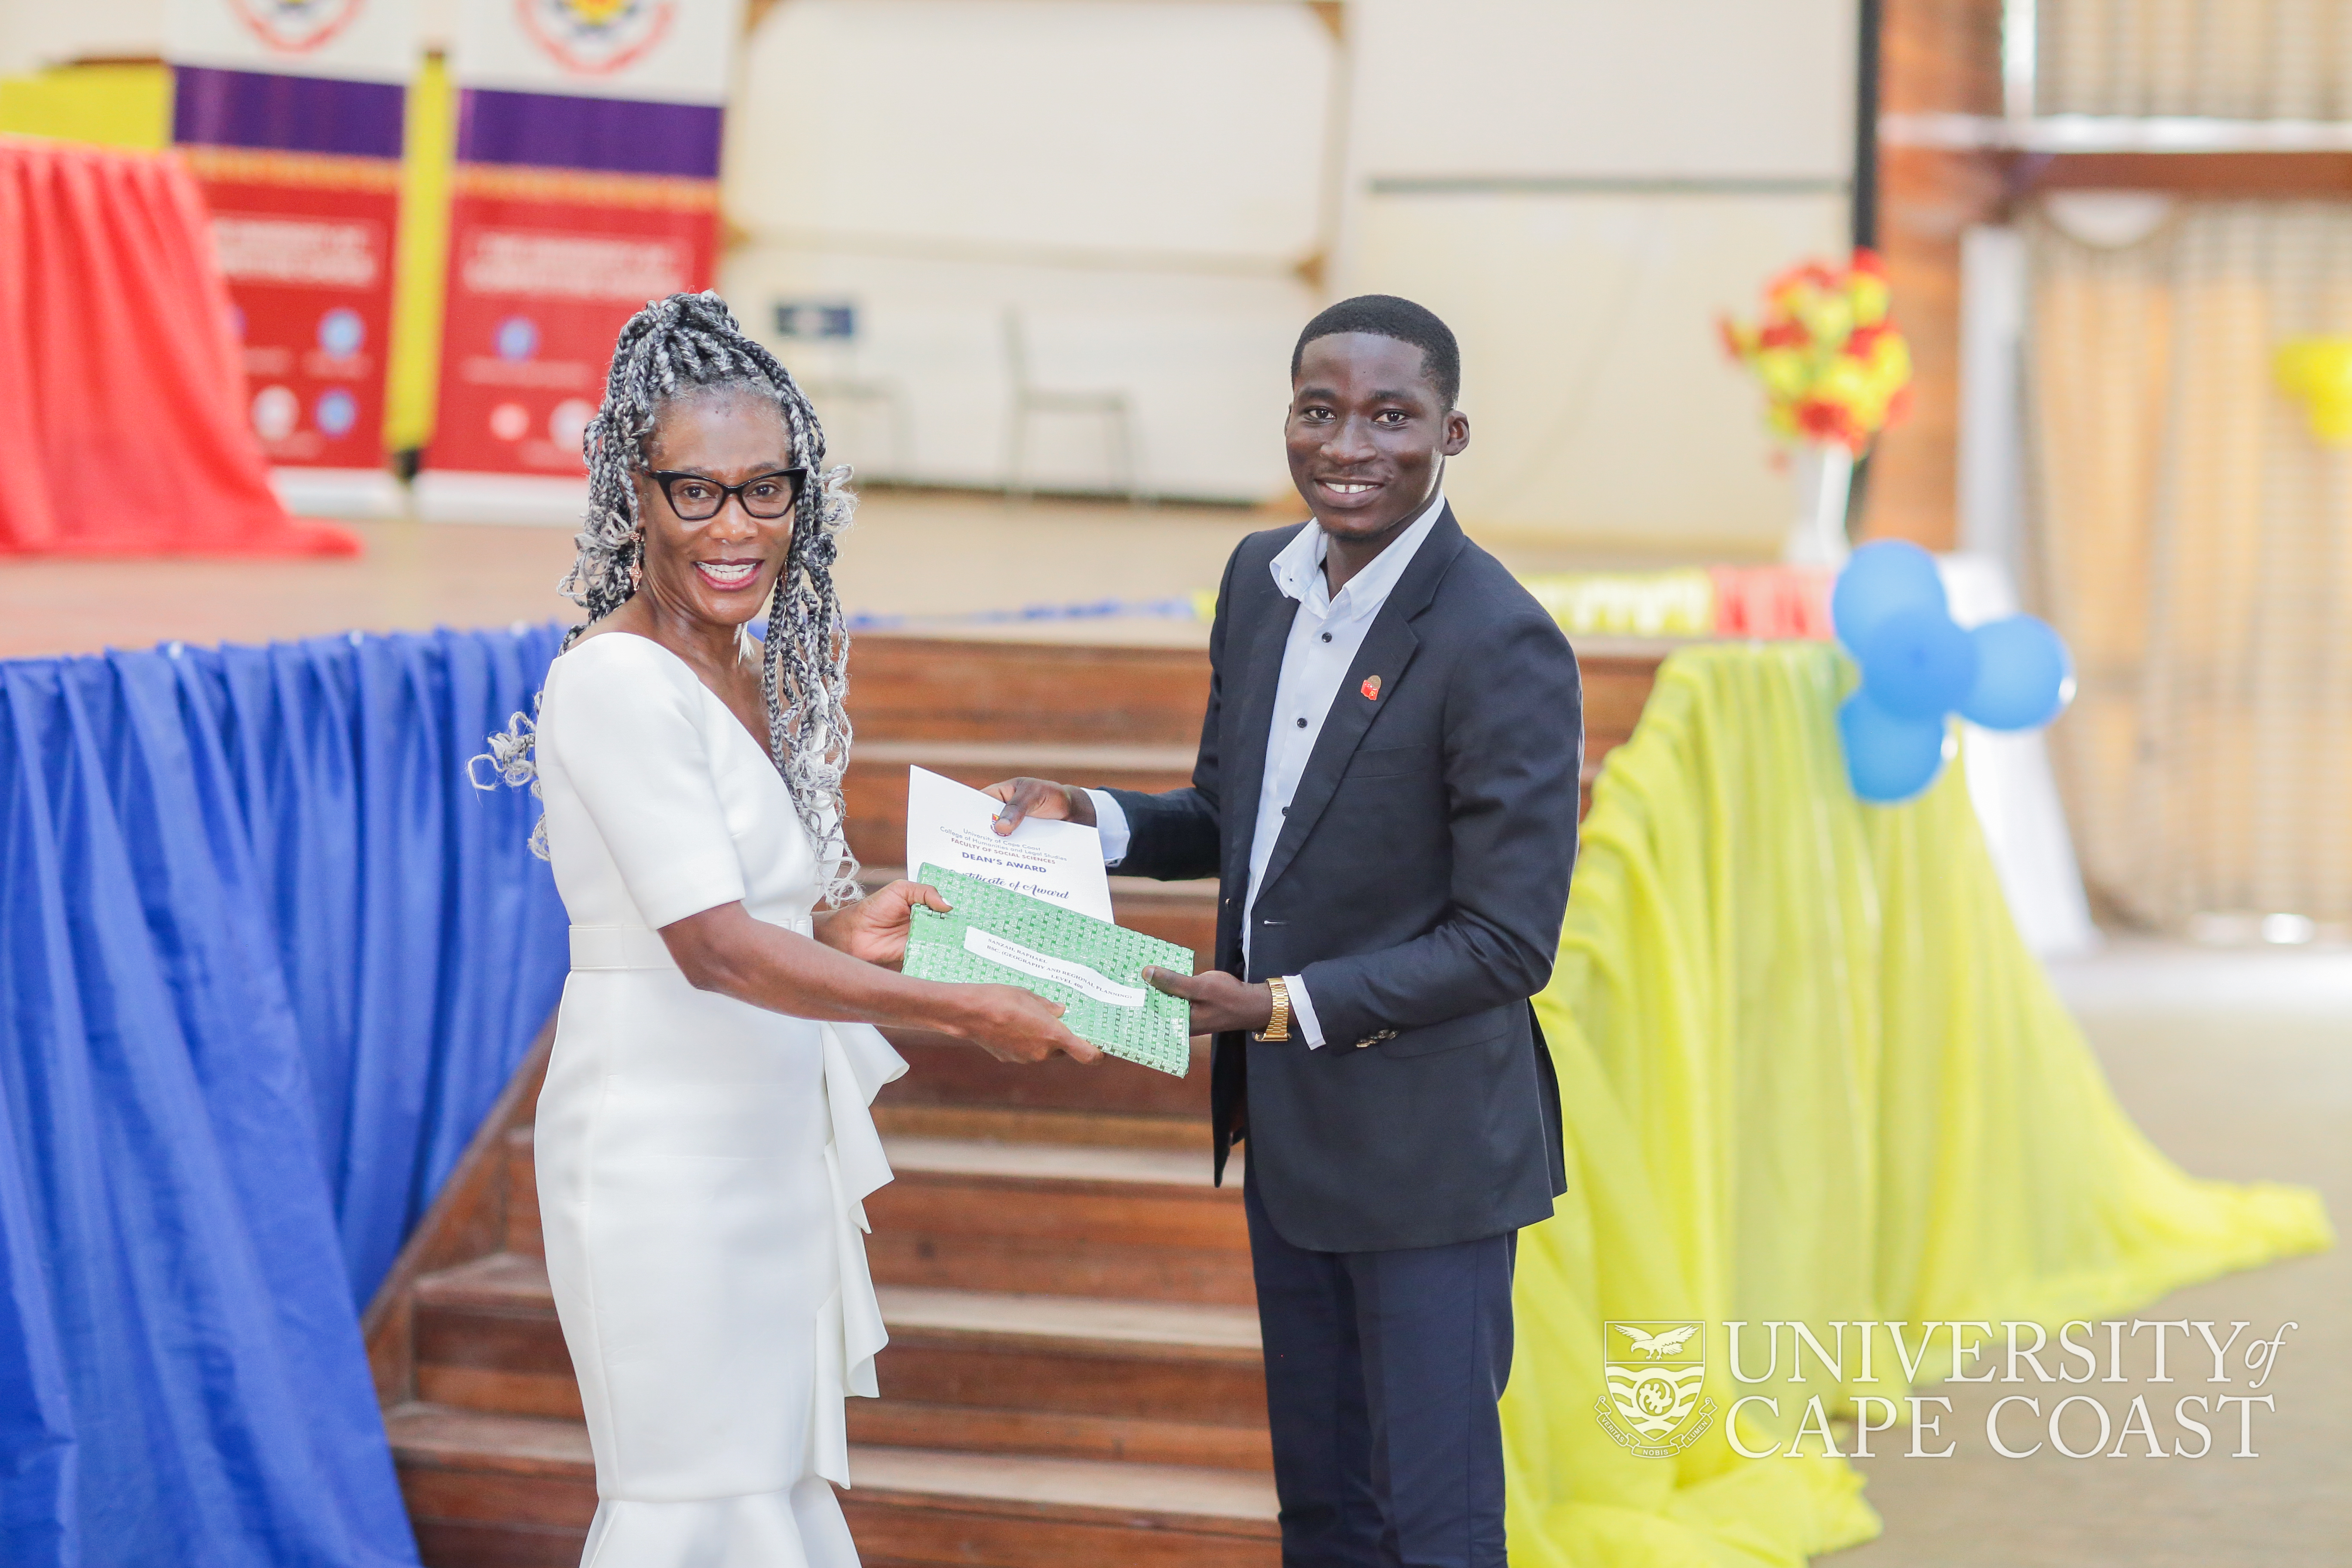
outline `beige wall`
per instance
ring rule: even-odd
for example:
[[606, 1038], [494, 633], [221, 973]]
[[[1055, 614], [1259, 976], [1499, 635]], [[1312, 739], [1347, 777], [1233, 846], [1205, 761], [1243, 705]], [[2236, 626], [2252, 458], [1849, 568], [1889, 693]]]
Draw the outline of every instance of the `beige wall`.
[[1454, 0], [1441, 10], [1409, 0], [1357, 0], [1349, 6], [1352, 89], [1344, 238], [1333, 283], [1342, 290], [1402, 292], [1436, 309], [1462, 337], [1474, 443], [1448, 483], [1471, 525], [1638, 552], [1766, 555], [1776, 552], [1791, 504], [1751, 384], [1722, 357], [1712, 321], [1719, 311], [1749, 311], [1764, 279], [1803, 255], [1839, 256], [1847, 243], [1853, 131], [1853, 5], [1847, 0], [1656, 0], [1640, 6], [1575, 0]]
[[1349, 0], [1346, 8], [1356, 85], [1351, 125], [1358, 169], [1365, 176], [1494, 174], [1845, 176], [1851, 164], [1855, 9], [1852, 0]]
[[89, 58], [154, 58], [162, 54], [167, 0], [0, 0], [0, 75], [19, 74]]
[[[1463, 336], [1475, 442], [1448, 481], [1473, 525], [1636, 552], [1770, 554], [1791, 505], [1748, 384], [1715, 346], [1714, 315], [1749, 308], [1763, 279], [1799, 257], [1843, 250], [1852, 147], [1852, 0], [1349, 0], [1335, 30], [1312, 7], [1274, 0], [783, 0], [752, 40], [730, 127], [729, 210], [749, 237], [732, 252], [725, 284], [746, 317], [763, 320], [778, 297], [856, 300], [864, 331], [855, 346], [777, 343], [820, 384], [862, 383], [866, 395], [833, 402], [843, 447], [869, 469], [941, 483], [988, 484], [1003, 478], [1008, 400], [1003, 312], [1021, 311], [1042, 382], [1124, 390], [1136, 405], [1149, 489], [1253, 500], [1286, 493], [1275, 434], [1290, 340], [1316, 307], [1349, 291], [1401, 291], [1439, 310]], [[1038, 427], [1045, 482], [1099, 489], [1110, 473], [1101, 423], [1070, 418]]]
[[[1319, 301], [1297, 269], [1317, 249], [1334, 44], [1302, 5], [1149, 3], [1145, 0], [786, 0], [753, 36], [729, 126], [727, 209], [746, 237], [731, 250], [722, 283], [741, 315], [764, 329], [778, 299], [835, 299], [856, 304], [861, 332], [851, 345], [771, 341], [814, 384], [840, 449], [866, 471], [928, 482], [992, 485], [1005, 476], [1012, 380], [1004, 317], [1017, 311], [1036, 384], [1123, 393], [1134, 407], [1144, 488], [1156, 493], [1256, 500], [1285, 488], [1277, 438], [1290, 339]], [[1033, 423], [1034, 472], [1046, 488], [1108, 489], [1117, 478], [1106, 418], [1071, 414]]]
[[1507, 530], [1635, 553], [1765, 556], [1777, 552], [1792, 506], [1787, 478], [1774, 469], [1753, 384], [1725, 359], [1711, 321], [1717, 309], [1745, 306], [1762, 278], [1799, 255], [1835, 251], [1848, 223], [1843, 197], [1481, 195], [1372, 197], [1360, 211], [1348, 274], [1352, 287], [1412, 297], [1434, 310], [1457, 331], [1465, 359], [1463, 405], [1473, 420], [1473, 447], [1449, 470], [1448, 492], [1473, 530]]

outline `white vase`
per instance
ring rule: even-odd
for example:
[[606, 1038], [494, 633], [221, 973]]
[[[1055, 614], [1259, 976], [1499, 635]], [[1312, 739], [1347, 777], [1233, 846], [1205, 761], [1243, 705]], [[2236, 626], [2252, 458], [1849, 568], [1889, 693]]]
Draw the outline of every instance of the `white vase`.
[[1791, 475], [1795, 488], [1796, 513], [1784, 545], [1783, 559], [1786, 563], [1835, 567], [1842, 566], [1852, 551], [1846, 534], [1846, 516], [1853, 470], [1853, 456], [1843, 445], [1804, 443], [1791, 453]]

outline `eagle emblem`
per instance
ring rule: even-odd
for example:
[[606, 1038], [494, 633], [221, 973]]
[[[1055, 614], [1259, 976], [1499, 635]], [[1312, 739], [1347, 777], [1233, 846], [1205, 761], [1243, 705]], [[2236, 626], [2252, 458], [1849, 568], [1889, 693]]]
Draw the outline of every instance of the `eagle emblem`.
[[1633, 1341], [1631, 1348], [1654, 1360], [1675, 1352], [1700, 1330], [1700, 1324], [1690, 1323], [1654, 1334], [1646, 1333], [1628, 1323], [1612, 1324]]

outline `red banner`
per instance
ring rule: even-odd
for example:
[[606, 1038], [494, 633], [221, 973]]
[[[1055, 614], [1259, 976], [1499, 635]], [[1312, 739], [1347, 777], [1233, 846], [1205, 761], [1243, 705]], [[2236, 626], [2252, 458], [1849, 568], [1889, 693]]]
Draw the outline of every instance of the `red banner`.
[[191, 148], [184, 151], [210, 205], [214, 247], [235, 303], [248, 389], [247, 415], [272, 466], [382, 472], [384, 361], [391, 322], [399, 168], [384, 160], [269, 151]]
[[708, 288], [714, 270], [717, 237], [716, 184], [708, 180], [489, 166], [460, 166], [453, 207], [442, 376], [429, 468], [437, 487], [462, 475], [534, 476], [575, 483], [585, 478], [580, 436], [598, 405], [614, 342], [625, 321], [652, 298]]

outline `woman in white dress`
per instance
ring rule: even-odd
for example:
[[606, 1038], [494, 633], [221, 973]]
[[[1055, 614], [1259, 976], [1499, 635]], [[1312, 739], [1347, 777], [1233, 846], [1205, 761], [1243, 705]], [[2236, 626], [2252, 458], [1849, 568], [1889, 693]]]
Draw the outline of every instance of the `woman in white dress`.
[[[545, 804], [542, 841], [571, 920], [572, 962], [537, 1120], [537, 1164], [550, 1283], [582, 1391], [601, 1498], [583, 1563], [590, 1568], [847, 1568], [857, 1558], [829, 1483], [849, 1485], [843, 1397], [876, 1394], [872, 1359], [886, 1339], [864, 1259], [862, 1198], [890, 1178], [867, 1104], [906, 1066], [872, 1026], [897, 1023], [960, 1036], [1009, 1061], [1097, 1054], [1058, 1022], [1059, 1007], [1012, 986], [933, 984], [897, 973], [915, 900], [944, 909], [934, 890], [900, 881], [858, 902], [841, 826], [845, 638], [828, 569], [851, 506], [811, 409], [781, 363], [739, 329], [716, 295], [678, 296], [647, 306], [620, 334], [603, 405], [587, 433], [591, 505], [568, 591], [589, 613], [549, 672], [537, 723], [492, 739], [493, 757], [510, 784], [532, 779]], [[743, 629], [766, 606], [764, 648]]]

